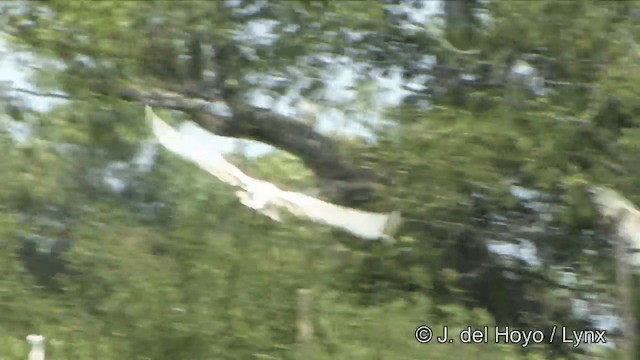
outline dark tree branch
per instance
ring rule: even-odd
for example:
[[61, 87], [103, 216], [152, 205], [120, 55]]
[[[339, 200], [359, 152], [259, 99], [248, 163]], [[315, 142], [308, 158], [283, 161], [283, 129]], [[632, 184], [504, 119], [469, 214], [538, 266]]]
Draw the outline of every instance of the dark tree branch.
[[14, 91], [34, 96], [43, 97], [55, 98], [68, 100], [72, 98], [68, 95], [59, 93], [41, 92], [22, 88], [12, 88]]
[[193, 121], [205, 129], [217, 135], [255, 140], [278, 148], [298, 156], [314, 173], [319, 179], [325, 195], [329, 195], [334, 202], [345, 205], [356, 206], [371, 200], [373, 193], [371, 181], [375, 179], [374, 173], [355, 167], [343, 160], [336, 142], [331, 138], [315, 131], [312, 126], [292, 118], [267, 111], [255, 110], [236, 110], [228, 117], [213, 113], [209, 108], [210, 102], [205, 100], [187, 97], [175, 92], [145, 91], [133, 89], [127, 89], [121, 92], [120, 98], [127, 101], [138, 101], [156, 107], [182, 111], [189, 114]]
[[[146, 91], [129, 88], [121, 91], [119, 95], [122, 100], [140, 102], [153, 107], [182, 111], [190, 115], [193, 121], [205, 129], [217, 135], [255, 140], [289, 152], [299, 157], [317, 176], [324, 195], [341, 205], [359, 206], [373, 199], [372, 180], [378, 180], [376, 175], [365, 169], [359, 168], [345, 162], [340, 153], [336, 142], [331, 138], [315, 131], [312, 126], [298, 120], [271, 112], [258, 110], [238, 110], [228, 117], [213, 113], [210, 109], [211, 101], [198, 98], [188, 97], [180, 93], [168, 91]], [[31, 95], [67, 99], [76, 98], [65, 94], [39, 92], [21, 88], [14, 88], [15, 91]]]

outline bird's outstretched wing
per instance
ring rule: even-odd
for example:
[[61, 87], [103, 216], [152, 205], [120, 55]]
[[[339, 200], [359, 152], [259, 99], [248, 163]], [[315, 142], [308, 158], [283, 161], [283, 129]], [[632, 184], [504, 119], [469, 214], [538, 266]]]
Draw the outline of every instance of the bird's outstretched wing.
[[151, 124], [153, 132], [160, 144], [168, 150], [196, 164], [204, 170], [210, 173], [222, 181], [235, 186], [246, 187], [249, 180], [249, 178], [236, 167], [232, 164], [226, 161], [220, 154], [214, 153], [206, 152], [193, 146], [185, 137], [157, 116], [149, 106], [145, 106], [145, 117]]
[[401, 221], [400, 212], [384, 213], [374, 213], [344, 207], [323, 201], [301, 193], [281, 190], [273, 184], [265, 181], [249, 177], [232, 164], [228, 162], [219, 154], [195, 150], [183, 136], [153, 113], [152, 109], [148, 105], [145, 109], [147, 119], [151, 122], [154, 134], [165, 148], [196, 164], [222, 181], [241, 188], [236, 194], [242, 204], [255, 210], [277, 221], [282, 221], [280, 210], [286, 210], [298, 217], [344, 230], [360, 238], [373, 240], [378, 239], [391, 241]]
[[399, 212], [385, 213], [378, 213], [368, 212], [341, 206], [320, 200], [302, 193], [287, 191], [282, 191], [280, 198], [278, 200], [286, 209], [297, 217], [306, 218], [314, 222], [323, 224], [342, 229], [360, 238], [373, 240], [381, 238], [385, 240], [391, 240], [400, 222], [400, 217]]
[[630, 249], [630, 261], [635, 266], [640, 266], [640, 212], [631, 202], [615, 191], [609, 188], [596, 186], [589, 189], [589, 191], [593, 196], [593, 200], [602, 216], [612, 224], [618, 236], [626, 241]]

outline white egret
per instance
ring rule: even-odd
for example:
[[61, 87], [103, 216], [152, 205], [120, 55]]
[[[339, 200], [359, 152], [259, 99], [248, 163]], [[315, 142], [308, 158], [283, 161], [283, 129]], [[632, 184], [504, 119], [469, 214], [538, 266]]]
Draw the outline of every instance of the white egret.
[[615, 245], [616, 267], [616, 281], [618, 289], [620, 315], [622, 322], [622, 329], [624, 336], [622, 348], [627, 358], [632, 359], [636, 358], [634, 349], [637, 330], [636, 320], [634, 315], [633, 294], [634, 285], [631, 266], [637, 270], [640, 263], [640, 212], [631, 202], [613, 190], [605, 187], [593, 187], [589, 190], [592, 194], [595, 202], [603, 217], [611, 222], [615, 230], [617, 237]]
[[146, 105], [145, 110], [146, 118], [151, 124], [154, 133], [160, 143], [168, 150], [196, 164], [225, 183], [241, 188], [236, 194], [242, 204], [278, 222], [283, 222], [281, 211], [286, 210], [298, 217], [344, 230], [362, 239], [373, 240], [379, 239], [388, 242], [392, 242], [394, 234], [401, 222], [400, 212], [396, 211], [389, 213], [374, 213], [349, 208], [326, 202], [302, 193], [282, 190], [273, 184], [268, 182], [250, 177], [235, 166], [227, 161], [218, 153], [206, 152], [196, 148], [189, 140], [157, 116], [150, 107]]
[[640, 212], [631, 202], [615, 191], [609, 188], [596, 186], [589, 190], [593, 197], [594, 202], [603, 217], [610, 222], [611, 222], [617, 235], [624, 241], [630, 253], [628, 256], [630, 263], [634, 266], [640, 266]]

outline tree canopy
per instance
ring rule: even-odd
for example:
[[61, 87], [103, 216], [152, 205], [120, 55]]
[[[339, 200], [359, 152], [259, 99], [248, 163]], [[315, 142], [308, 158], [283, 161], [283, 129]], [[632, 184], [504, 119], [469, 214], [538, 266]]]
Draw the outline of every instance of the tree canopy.
[[[618, 313], [612, 231], [601, 224], [586, 189], [594, 185], [610, 186], [640, 205], [640, 87], [640, 8], [637, 2], [573, 1], [444, 1], [99, 1], [0, 2], [0, 32], [8, 54], [29, 53], [34, 61], [17, 64], [30, 70], [32, 87], [11, 84], [0, 88], [5, 130], [0, 131], [0, 245], [0, 354], [6, 359], [24, 359], [27, 333], [44, 333], [52, 358], [149, 359], [296, 359], [296, 289], [313, 288], [313, 339], [307, 359], [452, 359], [473, 356], [480, 359], [585, 358], [595, 352], [614, 357], [616, 346], [573, 347], [560, 341], [526, 347], [510, 344], [420, 344], [412, 337], [418, 325], [451, 326], [451, 334], [471, 326], [502, 326], [549, 331], [554, 325], [577, 329], [604, 327], [597, 319]], [[225, 156], [246, 173], [298, 191], [314, 191], [326, 201], [374, 212], [401, 211], [404, 221], [394, 245], [363, 241], [319, 225], [300, 222], [275, 223], [239, 205], [229, 187], [192, 165], [153, 146], [151, 130], [143, 118], [145, 104], [176, 124], [189, 120], [212, 134], [269, 145], [273, 150], [255, 157], [236, 150]], [[320, 113], [311, 120], [299, 114], [303, 100], [319, 105]], [[611, 343], [631, 342], [613, 325], [606, 336]], [[32, 103], [52, 98], [62, 100], [40, 112]], [[16, 128], [26, 129], [26, 140], [19, 141]]]

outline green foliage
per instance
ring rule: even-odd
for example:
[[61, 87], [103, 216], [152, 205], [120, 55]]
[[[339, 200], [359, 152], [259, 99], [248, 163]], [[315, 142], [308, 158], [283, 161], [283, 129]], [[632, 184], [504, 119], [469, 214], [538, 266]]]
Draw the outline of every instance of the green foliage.
[[[524, 328], [584, 324], [569, 313], [569, 299], [595, 291], [605, 295], [614, 291], [611, 254], [603, 232], [594, 232], [596, 215], [584, 190], [592, 184], [611, 184], [639, 204], [638, 114], [638, 25], [627, 19], [635, 6], [609, 2], [474, 2], [492, 17], [465, 39], [481, 52], [470, 58], [444, 52], [425, 30], [409, 36], [388, 20], [381, 2], [348, 1], [274, 1], [254, 12], [225, 6], [225, 2], [93, 2], [57, 1], [27, 3], [24, 14], [6, 16], [12, 44], [65, 66], [47, 66], [35, 74], [34, 81], [43, 90], [64, 90], [72, 99], [40, 116], [33, 130], [35, 140], [20, 146], [0, 131], [0, 359], [24, 359], [27, 349], [23, 336], [37, 331], [48, 337], [47, 350], [52, 358], [147, 359], [294, 359], [296, 352], [296, 291], [302, 287], [314, 290], [312, 316], [315, 332], [310, 359], [452, 359], [456, 358], [505, 359], [579, 358], [581, 353], [552, 345], [524, 349], [508, 345], [420, 345], [412, 334], [420, 323], [439, 328], [446, 324], [452, 333], [468, 326], [518, 325]], [[376, 144], [338, 139], [346, 157], [392, 179], [386, 186], [378, 186], [379, 206], [399, 208], [406, 220], [394, 248], [368, 244], [357, 247], [353, 239], [319, 225], [298, 221], [277, 224], [238, 204], [232, 190], [192, 165], [161, 149], [150, 172], [127, 169], [128, 187], [120, 193], [105, 189], [100, 172], [115, 161], [126, 162], [135, 156], [140, 142], [150, 136], [140, 105], [113, 98], [123, 86], [174, 89], [199, 81], [206, 71], [226, 70], [216, 74], [221, 90], [255, 90], [249, 75], [276, 75], [290, 80], [298, 72], [311, 79], [302, 92], [316, 92], [323, 66], [311, 66], [302, 60], [318, 52], [345, 55], [376, 68], [401, 67], [407, 77], [420, 73], [417, 63], [425, 54], [438, 54], [438, 64], [470, 72], [488, 64], [494, 72], [505, 71], [521, 54], [542, 53], [534, 62], [548, 80], [570, 85], [547, 86], [549, 95], [535, 98], [528, 91], [489, 81], [466, 87], [450, 84], [442, 96], [431, 95], [429, 111], [408, 101], [386, 113], [395, 125], [378, 131]], [[313, 173], [295, 156], [278, 151], [254, 160], [235, 153], [228, 157], [249, 174], [305, 193], [318, 185]], [[509, 281], [505, 265], [488, 256], [484, 241], [526, 238], [535, 243], [544, 265], [534, 269], [512, 266], [528, 275]], [[278, 20], [276, 41], [268, 45], [234, 37], [235, 32], [257, 19]], [[543, 219], [511, 194], [513, 183], [545, 193], [549, 219]], [[561, 276], [553, 267], [569, 268], [595, 282], [590, 289], [561, 294], [553, 283]], [[374, 84], [366, 75], [354, 86], [360, 96], [355, 103], [367, 112], [373, 102]], [[363, 41], [349, 41], [344, 31], [365, 34]], [[22, 122], [32, 114], [6, 111]], [[288, 85], [268, 91], [285, 94]], [[496, 225], [495, 217], [503, 217], [505, 225]]]

